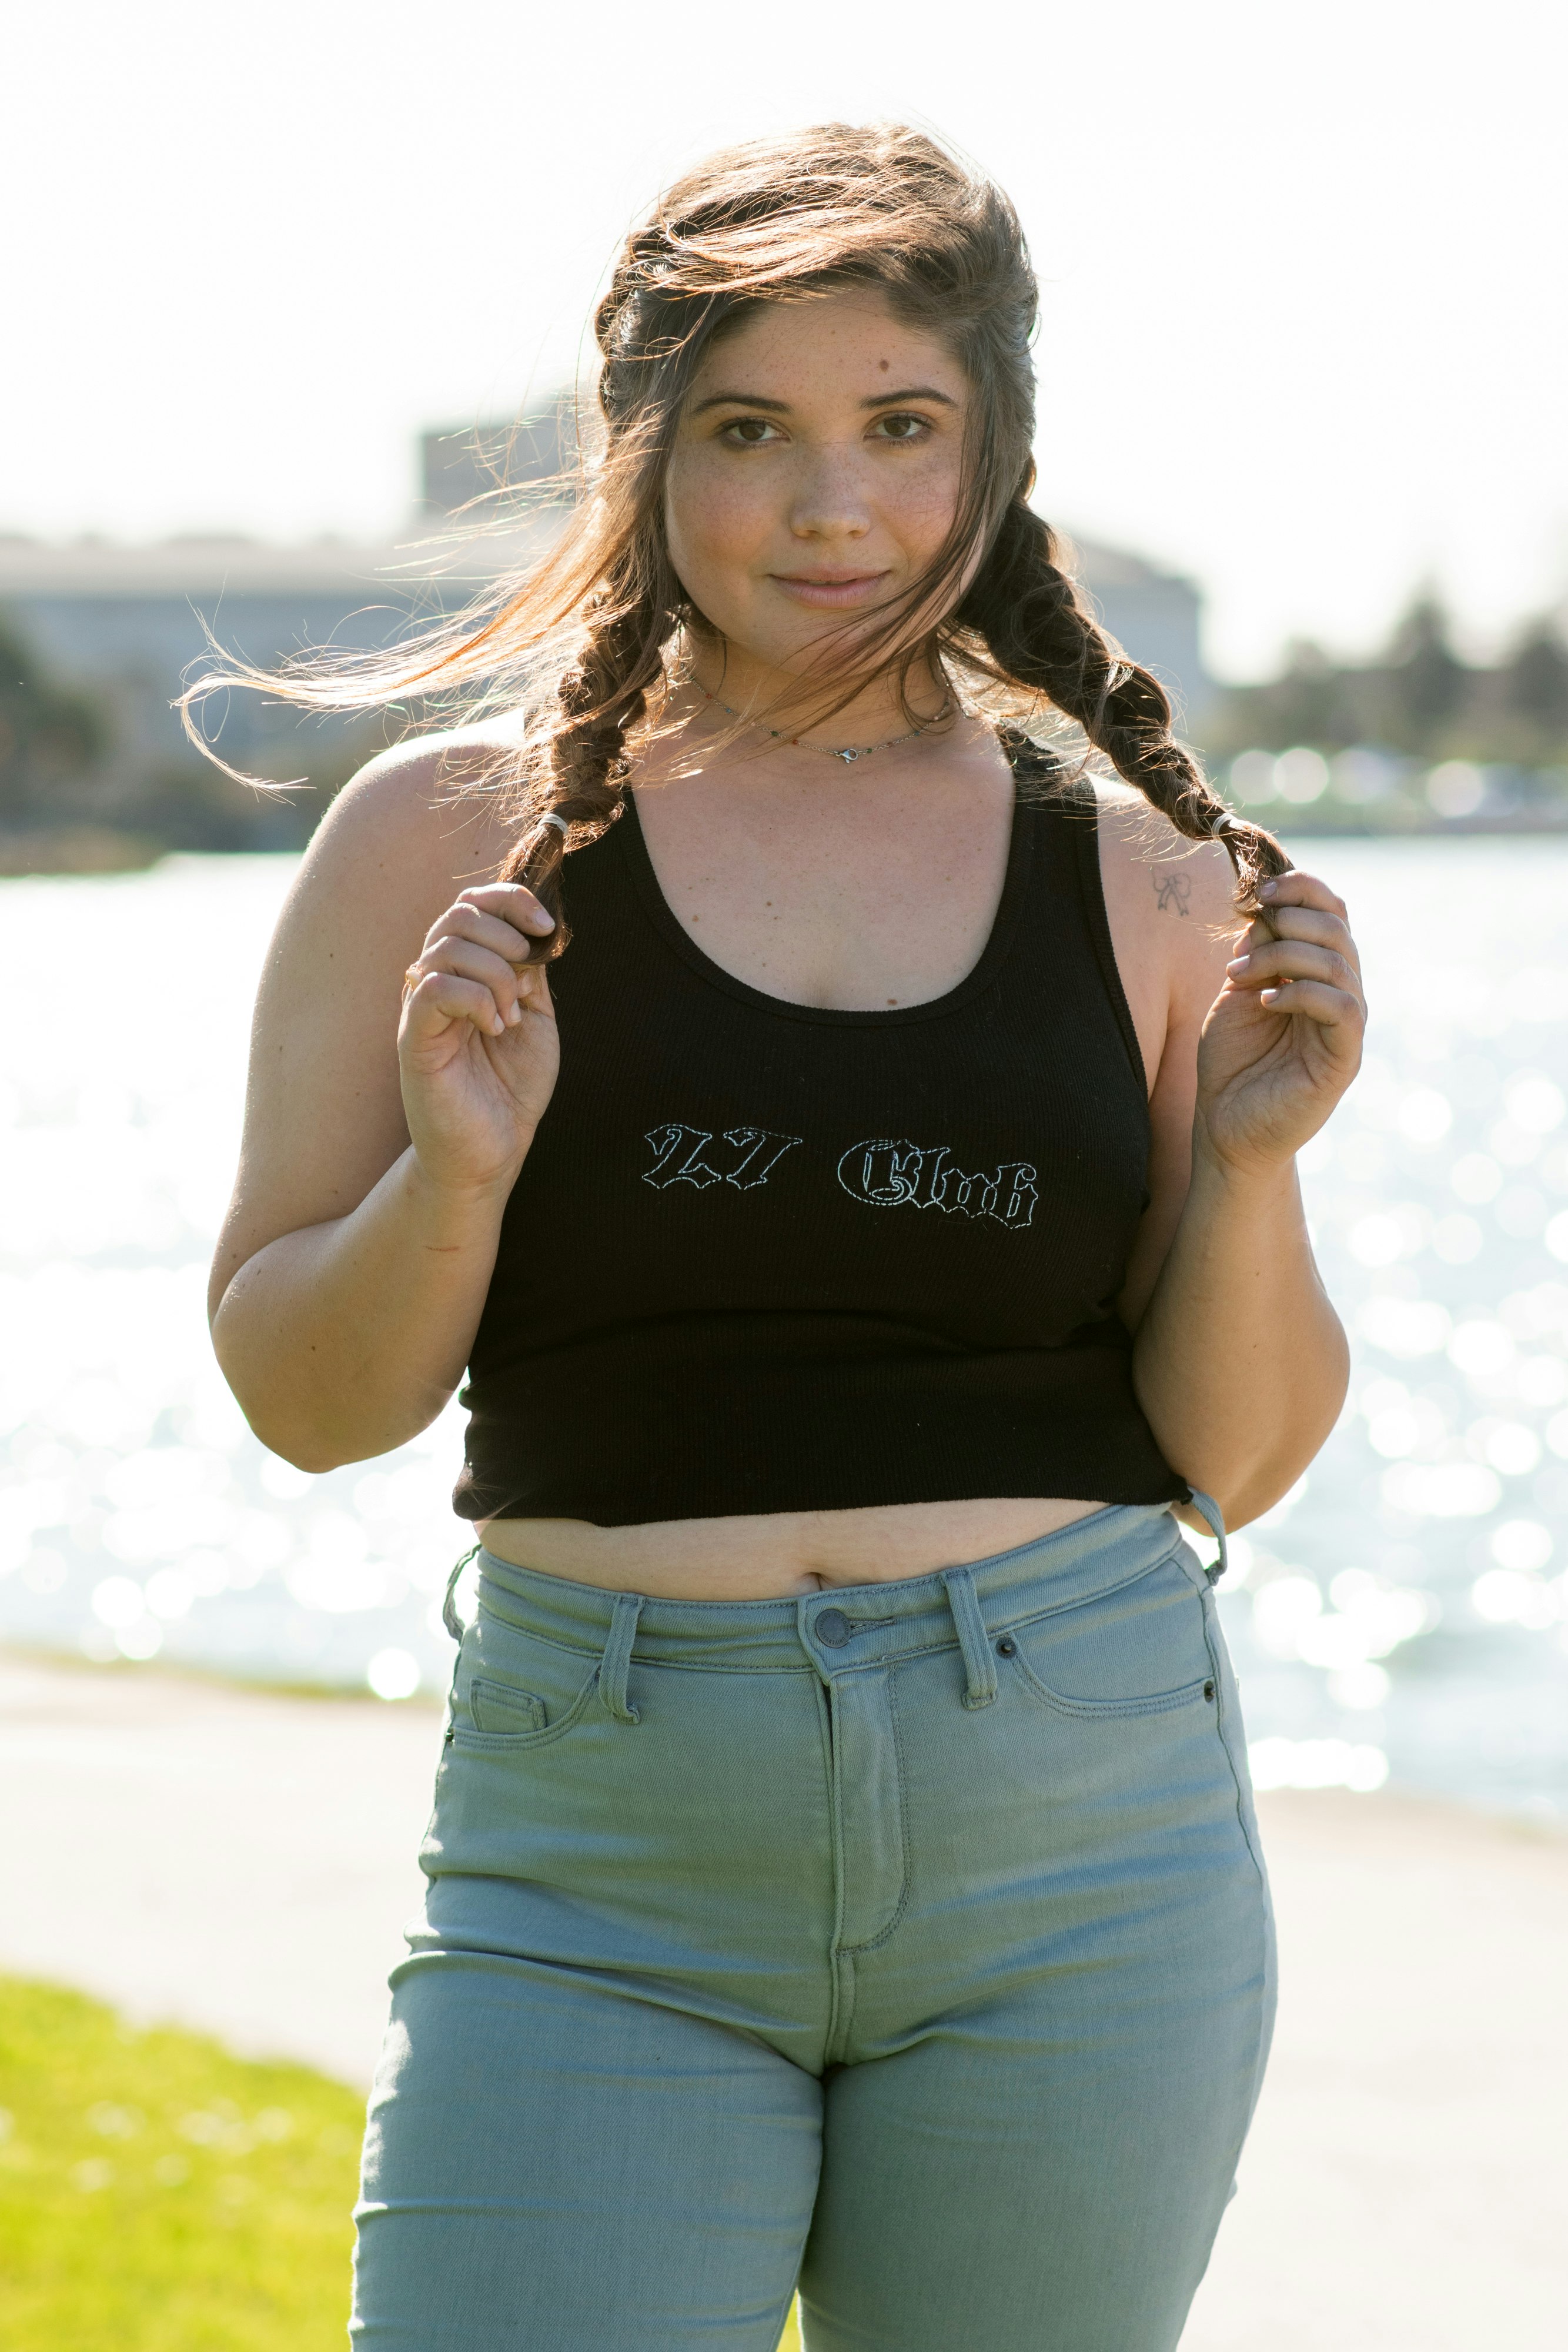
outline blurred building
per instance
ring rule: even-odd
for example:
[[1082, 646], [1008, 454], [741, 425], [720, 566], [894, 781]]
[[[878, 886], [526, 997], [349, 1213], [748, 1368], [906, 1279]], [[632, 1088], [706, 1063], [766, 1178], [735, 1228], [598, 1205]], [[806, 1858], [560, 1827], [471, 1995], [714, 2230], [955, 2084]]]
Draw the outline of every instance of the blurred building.
[[[180, 538], [141, 547], [88, 541], [60, 546], [0, 537], [0, 623], [60, 684], [89, 689], [106, 708], [119, 762], [133, 776], [153, 774], [191, 757], [171, 702], [210, 656], [209, 630], [222, 647], [264, 668], [309, 648], [371, 649], [467, 600], [497, 569], [526, 562], [538, 543], [538, 527], [494, 534], [466, 549], [453, 541], [362, 546], [331, 539], [294, 546], [274, 546], [239, 537]], [[223, 711], [208, 706], [209, 732], [221, 718], [224, 754], [241, 766], [277, 755], [291, 764], [340, 735], [343, 722], [316, 720], [256, 694], [238, 694]]]
[[1183, 575], [1164, 572], [1139, 556], [1071, 534], [1075, 553], [1077, 576], [1089, 592], [1102, 623], [1134, 659], [1156, 674], [1176, 705], [1178, 731], [1197, 734], [1219, 691], [1206, 668], [1202, 652], [1202, 598], [1197, 584]]
[[[119, 760], [132, 772], [151, 772], [188, 757], [170, 700], [204, 663], [209, 628], [223, 646], [264, 667], [309, 647], [369, 648], [384, 644], [414, 621], [455, 607], [496, 572], [526, 563], [558, 525], [548, 485], [573, 463], [572, 411], [559, 401], [533, 421], [428, 432], [421, 437], [423, 501], [405, 544], [355, 545], [330, 538], [295, 546], [274, 546], [239, 537], [185, 537], [138, 547], [89, 540], [60, 545], [0, 536], [0, 622], [61, 685], [88, 688], [107, 705]], [[1201, 601], [1194, 584], [1127, 553], [1079, 541], [1081, 572], [1106, 625], [1134, 656], [1156, 670], [1195, 724], [1214, 692], [1200, 656]], [[304, 725], [317, 743], [333, 731], [254, 695], [236, 695], [224, 719], [223, 748], [237, 762], [295, 756]]]

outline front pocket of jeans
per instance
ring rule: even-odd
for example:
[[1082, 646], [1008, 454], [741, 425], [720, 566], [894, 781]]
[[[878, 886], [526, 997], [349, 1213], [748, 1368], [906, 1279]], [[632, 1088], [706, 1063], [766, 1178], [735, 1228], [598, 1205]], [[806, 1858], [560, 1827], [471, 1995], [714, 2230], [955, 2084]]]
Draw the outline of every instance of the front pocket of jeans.
[[564, 1646], [503, 1618], [486, 1607], [482, 1594], [479, 1612], [465, 1633], [455, 1672], [450, 1740], [455, 1748], [475, 1752], [503, 1752], [546, 1744], [559, 1738], [580, 1720], [598, 1690], [598, 1658], [591, 1654]]
[[1208, 1704], [1214, 1696], [1213, 1678], [1206, 1676], [1168, 1690], [1127, 1699], [1080, 1699], [1056, 1690], [1044, 1683], [1020, 1656], [1015, 1655], [1010, 1662], [1028, 1692], [1045, 1706], [1071, 1717], [1092, 1719], [1115, 1719], [1164, 1713], [1199, 1703]]
[[1027, 1696], [1056, 1712], [1086, 1720], [1155, 1716], [1210, 1702], [1216, 1686], [1203, 1601], [1187, 1574], [1173, 1556], [1120, 1585], [1003, 1628], [998, 1662], [1005, 1677], [1009, 1667]]

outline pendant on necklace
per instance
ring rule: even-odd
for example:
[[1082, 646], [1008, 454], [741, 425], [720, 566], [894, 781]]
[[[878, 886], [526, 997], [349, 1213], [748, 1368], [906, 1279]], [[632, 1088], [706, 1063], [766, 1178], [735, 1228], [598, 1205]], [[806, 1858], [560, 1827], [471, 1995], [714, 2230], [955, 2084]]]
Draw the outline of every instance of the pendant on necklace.
[[852, 762], [858, 759], [860, 755], [859, 751], [853, 749], [845, 749], [837, 752], [837, 756], [846, 764]]

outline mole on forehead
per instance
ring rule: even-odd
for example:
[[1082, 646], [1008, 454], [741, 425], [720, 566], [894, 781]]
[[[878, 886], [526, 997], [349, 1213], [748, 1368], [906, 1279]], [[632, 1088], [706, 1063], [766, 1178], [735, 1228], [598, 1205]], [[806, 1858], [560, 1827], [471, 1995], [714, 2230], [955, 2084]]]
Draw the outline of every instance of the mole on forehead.
[[882, 372], [887, 372], [891, 364], [885, 358], [879, 362], [879, 367]]

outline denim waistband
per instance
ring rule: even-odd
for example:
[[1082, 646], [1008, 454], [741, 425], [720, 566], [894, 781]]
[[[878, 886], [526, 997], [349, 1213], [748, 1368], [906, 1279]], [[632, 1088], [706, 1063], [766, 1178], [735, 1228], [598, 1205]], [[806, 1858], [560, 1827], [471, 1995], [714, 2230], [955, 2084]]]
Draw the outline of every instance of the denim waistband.
[[629, 1595], [515, 1565], [478, 1548], [479, 1599], [485, 1612], [529, 1633], [586, 1652], [634, 1647], [642, 1659], [686, 1666], [761, 1671], [865, 1665], [956, 1643], [968, 1657], [977, 1637], [1081, 1602], [1150, 1571], [1180, 1549], [1183, 1531], [1165, 1504], [1109, 1506], [1023, 1546], [921, 1577], [822, 1589], [795, 1597], [752, 1601], [695, 1601]]

